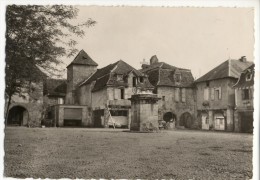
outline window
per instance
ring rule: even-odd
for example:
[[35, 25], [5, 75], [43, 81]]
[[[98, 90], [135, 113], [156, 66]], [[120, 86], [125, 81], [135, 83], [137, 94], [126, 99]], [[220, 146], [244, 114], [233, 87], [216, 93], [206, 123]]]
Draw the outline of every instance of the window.
[[175, 78], [176, 82], [179, 82], [177, 83], [181, 82], [181, 74], [177, 73], [179, 74], [175, 74]]
[[248, 100], [249, 98], [249, 89], [242, 89], [242, 99], [244, 100]]
[[252, 79], [252, 75], [253, 74], [249, 73], [247, 74], [246, 75], [246, 81], [250, 81]]
[[156, 94], [157, 94], [157, 88], [154, 88], [153, 93]]
[[121, 99], [124, 99], [125, 95], [125, 93], [124, 89], [120, 89], [121, 93]]
[[133, 87], [136, 87], [136, 77], [133, 77]]
[[209, 87], [209, 81], [207, 81], [206, 84], [207, 87]]
[[179, 96], [180, 92], [178, 91], [180, 91], [179, 88], [175, 88], [175, 101], [178, 102], [179, 102]]
[[162, 96], [162, 101], [165, 101], [165, 96]]
[[205, 124], [209, 124], [209, 121], [208, 116], [205, 121]]
[[123, 75], [119, 74], [117, 76], [117, 81], [122, 81], [123, 79]]
[[215, 91], [216, 99], [221, 99], [221, 88], [219, 87], [220, 88], [216, 88]]
[[182, 102], [186, 102], [186, 97], [185, 88], [182, 88], [181, 91], [181, 98]]
[[110, 110], [111, 117], [112, 116], [127, 116], [127, 111], [121, 110]]
[[58, 98], [58, 104], [64, 104], [64, 102], [63, 98]]
[[204, 91], [204, 100], [209, 100], [209, 88], [205, 88]]
[[139, 78], [141, 84], [142, 83], [144, 82], [144, 78], [142, 77]]

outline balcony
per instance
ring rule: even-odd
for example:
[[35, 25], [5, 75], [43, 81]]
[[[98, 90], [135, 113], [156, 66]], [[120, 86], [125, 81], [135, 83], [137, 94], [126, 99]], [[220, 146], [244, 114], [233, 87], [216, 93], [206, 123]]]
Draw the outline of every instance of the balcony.
[[113, 108], [130, 108], [131, 106], [131, 101], [129, 100], [124, 99], [120, 99], [118, 100], [108, 100], [108, 107]]

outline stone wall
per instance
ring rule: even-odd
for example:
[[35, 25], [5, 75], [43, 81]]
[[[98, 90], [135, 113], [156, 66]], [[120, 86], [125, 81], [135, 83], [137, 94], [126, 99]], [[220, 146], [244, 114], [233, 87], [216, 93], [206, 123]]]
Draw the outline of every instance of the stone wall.
[[[23, 126], [40, 126], [41, 124], [41, 120], [43, 119], [45, 111], [44, 103], [43, 90], [43, 83], [41, 82], [31, 82], [30, 84], [28, 81], [22, 89], [21, 93], [13, 95], [11, 100], [11, 104], [10, 105], [9, 110], [16, 106], [20, 106], [26, 109], [26, 115], [23, 117], [27, 120], [23, 122]], [[5, 101], [5, 111], [6, 113], [7, 103], [7, 98]]]
[[[104, 109], [106, 104], [107, 104], [108, 97], [108, 93], [107, 88], [104, 88], [98, 91], [92, 92], [92, 107], [93, 111], [95, 109]], [[110, 90], [109, 92], [111, 93]]]
[[70, 65], [67, 70], [67, 89], [66, 100], [66, 104], [74, 104], [75, 102], [74, 96], [75, 96], [76, 85], [86, 79], [90, 77], [97, 69], [97, 67], [95, 66], [82, 65], [78, 65], [72, 64], [74, 65]]
[[131, 122], [130, 129], [134, 131], [151, 131], [156, 130], [159, 128], [158, 121], [158, 99], [157, 95], [153, 94], [136, 94], [131, 97]]
[[176, 126], [179, 126], [180, 122], [180, 118], [182, 114], [187, 112], [190, 113], [193, 119], [193, 128], [197, 128], [198, 125], [196, 121], [196, 106], [194, 97], [194, 90], [191, 88], [185, 88], [185, 102], [182, 102], [181, 95], [180, 96], [181, 90], [179, 90], [179, 96], [179, 101], [176, 101], [176, 97], [175, 96], [177, 95], [176, 91], [178, 91], [176, 88], [172, 87], [158, 87], [157, 90], [158, 97], [162, 99], [158, 102], [159, 113], [158, 116], [159, 120], [163, 120], [163, 116], [165, 113], [170, 112], [176, 115], [177, 119]]
[[9, 110], [16, 106], [20, 106], [26, 109], [27, 112], [26, 113], [28, 112], [28, 117], [23, 117], [27, 119], [23, 119], [26, 121], [23, 121], [23, 126], [36, 127], [42, 126], [41, 125], [41, 121], [44, 117], [44, 111], [43, 104], [41, 103], [23, 103], [19, 102], [17, 103], [12, 103], [9, 108]]
[[[213, 80], [209, 82], [209, 87], [208, 85], [209, 91], [209, 96], [208, 100], [205, 100], [204, 97], [204, 90], [207, 86], [206, 82], [201, 82], [196, 84], [197, 105], [197, 109], [199, 110], [204, 109], [203, 103], [206, 101], [209, 103], [209, 108], [212, 109], [226, 109], [229, 107], [234, 107], [235, 105], [235, 92], [233, 88], [233, 85], [236, 83], [237, 79], [231, 78], [227, 78], [223, 79]], [[218, 88], [220, 87], [221, 89], [221, 97], [219, 100], [216, 96], [216, 93], [214, 89], [214, 99], [211, 99], [212, 89], [213, 88]]]

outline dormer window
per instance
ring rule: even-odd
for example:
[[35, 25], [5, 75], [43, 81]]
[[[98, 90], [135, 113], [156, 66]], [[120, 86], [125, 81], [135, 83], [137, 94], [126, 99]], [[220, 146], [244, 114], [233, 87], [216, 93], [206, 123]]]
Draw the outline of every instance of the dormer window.
[[139, 78], [140, 83], [143, 83], [144, 82], [144, 78], [142, 77]]
[[135, 87], [136, 87], [137, 82], [136, 81], [136, 77], [133, 77], [132, 81], [133, 80], [132, 86]]
[[178, 83], [182, 82], [181, 81], [181, 75], [182, 74], [179, 73], [175, 74], [175, 81]]
[[253, 74], [249, 73], [247, 74], [246, 75], [246, 81], [250, 81], [252, 79], [252, 75]]
[[121, 74], [117, 74], [117, 81], [123, 81], [123, 75]]

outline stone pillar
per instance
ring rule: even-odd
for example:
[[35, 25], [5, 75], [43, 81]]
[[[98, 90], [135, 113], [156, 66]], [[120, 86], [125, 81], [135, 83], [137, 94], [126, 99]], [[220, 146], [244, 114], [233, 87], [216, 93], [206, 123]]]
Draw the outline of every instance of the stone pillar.
[[88, 119], [89, 119], [87, 115], [88, 115], [88, 111], [87, 106], [83, 106], [82, 109], [82, 126], [88, 126], [89, 124]]
[[208, 113], [209, 119], [209, 129], [213, 129], [212, 128], [214, 129], [214, 120], [213, 111], [211, 110], [210, 109]]
[[131, 102], [131, 119], [130, 130], [133, 131], [152, 131], [156, 129], [157, 130], [159, 126], [158, 123], [158, 103], [159, 97], [155, 94], [135, 94], [130, 98]]
[[234, 121], [234, 111], [231, 109], [227, 109], [226, 113], [227, 125], [226, 130], [229, 131], [233, 131]]
[[60, 127], [64, 126], [64, 107], [60, 107], [59, 105], [59, 113], [58, 126]]
[[128, 121], [128, 126], [129, 130], [131, 126], [131, 113], [132, 115], [131, 111], [132, 112], [130, 108], [128, 111], [127, 117]]
[[240, 132], [241, 127], [240, 126], [240, 122], [241, 122], [240, 118], [239, 113], [240, 112], [236, 111], [234, 113], [234, 131], [236, 132]]

